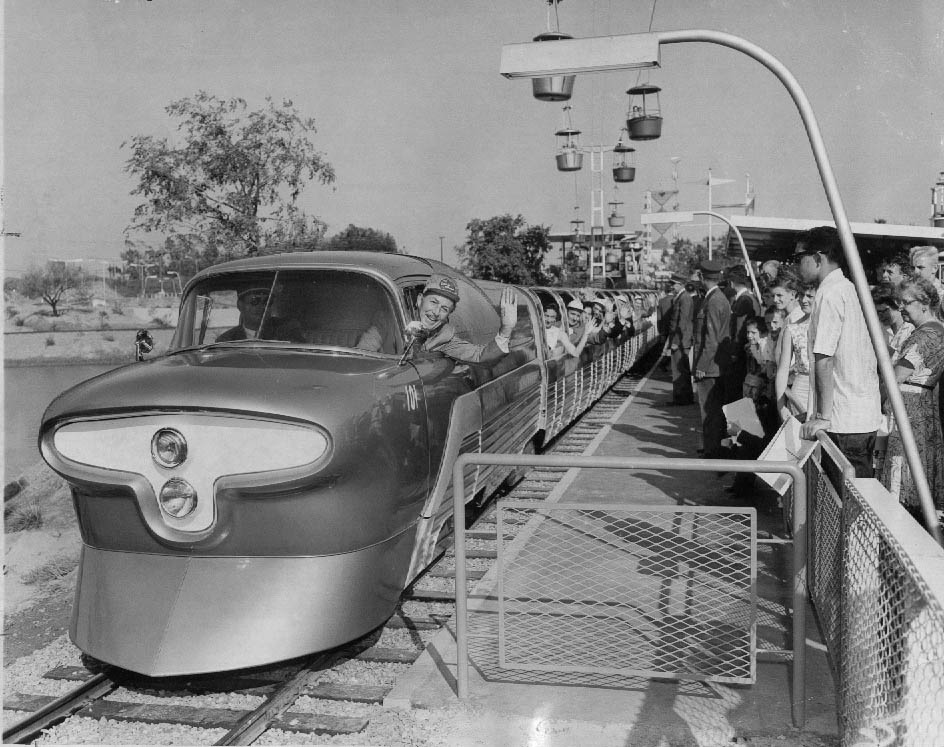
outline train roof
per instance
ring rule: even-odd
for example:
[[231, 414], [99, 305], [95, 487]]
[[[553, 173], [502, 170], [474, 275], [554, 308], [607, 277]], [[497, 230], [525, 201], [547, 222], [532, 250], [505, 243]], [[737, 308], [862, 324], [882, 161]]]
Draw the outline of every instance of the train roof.
[[[801, 232], [820, 225], [834, 226], [834, 221], [825, 219], [800, 219], [733, 215], [729, 219], [740, 231], [749, 255], [753, 260], [786, 259], [792, 256], [797, 237]], [[884, 223], [871, 223], [851, 222], [850, 226], [860, 254], [866, 262], [873, 261], [917, 245], [930, 245], [944, 251], [944, 229], [939, 227], [900, 225]], [[742, 257], [736, 234], [730, 229], [726, 239], [726, 253], [731, 256]]]
[[[272, 254], [250, 257], [217, 264], [198, 273], [191, 282], [216, 275], [235, 272], [281, 269], [300, 269], [331, 266], [372, 270], [394, 278], [403, 276], [428, 274], [435, 269], [441, 269], [436, 261], [410, 255], [380, 252], [358, 251], [316, 251]], [[446, 271], [456, 272], [447, 268]]]

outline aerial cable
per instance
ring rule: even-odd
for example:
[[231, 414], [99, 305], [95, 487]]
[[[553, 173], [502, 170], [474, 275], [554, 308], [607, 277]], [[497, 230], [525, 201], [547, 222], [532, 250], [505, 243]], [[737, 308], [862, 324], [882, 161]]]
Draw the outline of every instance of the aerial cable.
[[[648, 28], [648, 32], [651, 33], [653, 25], [655, 11], [656, 11], [657, 0], [653, 0], [652, 5], [649, 24]], [[640, 81], [642, 74], [642, 69], [637, 74], [636, 84], [638, 85]], [[648, 69], [646, 69], [647, 81], [648, 79]]]

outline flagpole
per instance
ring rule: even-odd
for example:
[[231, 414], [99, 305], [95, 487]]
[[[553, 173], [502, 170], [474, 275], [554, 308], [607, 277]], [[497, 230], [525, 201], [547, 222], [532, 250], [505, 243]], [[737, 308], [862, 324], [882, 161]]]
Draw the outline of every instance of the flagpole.
[[708, 184], [708, 209], [709, 213], [708, 220], [708, 258], [710, 261], [713, 257], [712, 224], [712, 218], [710, 214], [712, 210], [712, 184], [711, 169], [709, 166], [708, 171], [707, 186]]

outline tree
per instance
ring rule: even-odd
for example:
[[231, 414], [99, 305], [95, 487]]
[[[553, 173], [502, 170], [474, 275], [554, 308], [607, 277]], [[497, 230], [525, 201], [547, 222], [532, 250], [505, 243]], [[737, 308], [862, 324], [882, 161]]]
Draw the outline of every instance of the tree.
[[674, 252], [668, 261], [665, 269], [689, 276], [697, 270], [701, 262], [707, 259], [707, 236], [702, 243], [695, 244], [688, 238], [677, 238], [673, 243]]
[[335, 181], [335, 170], [309, 139], [316, 131], [314, 118], [303, 119], [289, 100], [277, 105], [268, 97], [264, 108], [249, 111], [243, 98], [221, 99], [202, 91], [191, 97], [174, 101], [164, 110], [177, 121], [182, 142], [177, 146], [151, 135], [138, 135], [123, 144], [132, 152], [124, 169], [138, 180], [131, 194], [143, 196], [144, 202], [137, 206], [126, 233], [160, 231], [203, 255], [204, 265], [220, 260], [265, 253], [271, 248], [322, 238], [326, 225], [316, 217], [306, 215], [296, 203], [306, 185], [314, 179], [327, 186]]
[[326, 250], [338, 250], [342, 251], [355, 250], [394, 253], [398, 252], [397, 244], [394, 238], [390, 234], [371, 228], [359, 227], [349, 223], [347, 228], [326, 240], [319, 248]]
[[548, 237], [549, 229], [545, 226], [528, 226], [521, 215], [514, 217], [506, 214], [486, 219], [474, 219], [467, 224], [468, 237], [464, 245], [458, 248], [458, 254], [464, 270], [474, 278], [529, 285], [544, 284], [547, 280], [542, 266], [544, 258], [550, 248]]
[[35, 266], [28, 269], [21, 279], [19, 285], [21, 292], [28, 297], [32, 298], [41, 297], [44, 302], [50, 306], [54, 317], [59, 317], [58, 307], [66, 291], [80, 288], [86, 281], [85, 275], [79, 267], [59, 261], [50, 261], [42, 268]]

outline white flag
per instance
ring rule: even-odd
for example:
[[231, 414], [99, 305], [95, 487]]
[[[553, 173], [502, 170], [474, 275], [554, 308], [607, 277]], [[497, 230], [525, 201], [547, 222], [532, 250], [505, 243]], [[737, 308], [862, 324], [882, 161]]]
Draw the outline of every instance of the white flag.
[[730, 179], [723, 179], [717, 178], [710, 176], [707, 182], [707, 186], [715, 186], [734, 182], [736, 180]]

